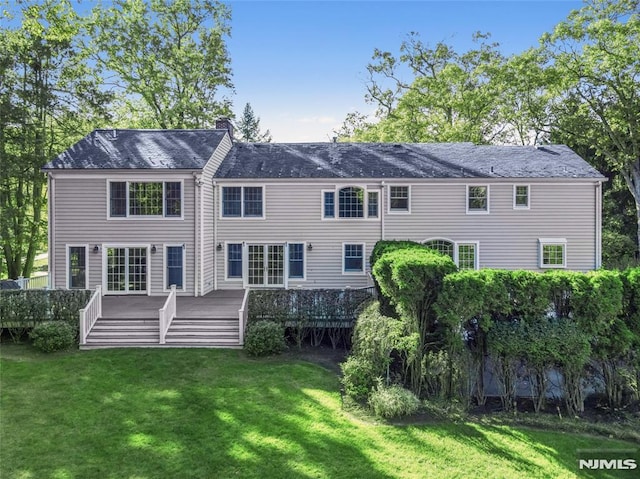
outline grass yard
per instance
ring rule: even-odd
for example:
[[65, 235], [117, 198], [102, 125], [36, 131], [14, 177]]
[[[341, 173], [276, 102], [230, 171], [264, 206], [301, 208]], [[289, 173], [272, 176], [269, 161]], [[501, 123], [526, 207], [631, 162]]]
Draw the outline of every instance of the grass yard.
[[251, 360], [238, 350], [137, 349], [41, 354], [26, 346], [4, 344], [1, 353], [0, 454], [0, 475], [3, 479], [80, 478], [323, 478], [512, 478], [625, 477], [615, 471], [599, 475], [578, 475], [576, 454], [577, 448], [637, 449], [636, 445], [597, 437], [468, 423], [439, 423], [416, 426], [392, 426], [359, 420], [342, 410], [336, 375], [314, 364], [277, 359]]

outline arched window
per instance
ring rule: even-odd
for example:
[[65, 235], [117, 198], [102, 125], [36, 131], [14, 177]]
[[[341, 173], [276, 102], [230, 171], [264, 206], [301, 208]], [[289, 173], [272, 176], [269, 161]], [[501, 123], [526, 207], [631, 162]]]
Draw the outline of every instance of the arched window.
[[364, 215], [364, 191], [362, 188], [354, 187], [346, 187], [339, 190], [338, 199], [339, 197], [339, 218], [362, 218]]
[[441, 253], [449, 256], [454, 260], [454, 243], [450, 241], [441, 239], [435, 239], [424, 242], [424, 245], [428, 248], [435, 250]]

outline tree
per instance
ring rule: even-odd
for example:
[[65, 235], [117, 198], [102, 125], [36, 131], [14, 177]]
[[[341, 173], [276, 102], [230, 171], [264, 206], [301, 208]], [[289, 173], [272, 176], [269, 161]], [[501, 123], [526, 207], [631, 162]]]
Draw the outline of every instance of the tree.
[[[89, 31], [95, 56], [99, 64], [114, 75], [112, 81], [120, 97], [121, 109], [141, 99], [156, 128], [193, 128], [212, 127], [216, 118], [231, 116], [230, 100], [218, 97], [220, 88], [232, 88], [230, 62], [224, 38], [231, 31], [227, 23], [231, 14], [226, 6], [214, 0], [113, 0], [111, 8], [95, 7]], [[140, 113], [139, 109], [131, 108], [130, 113]], [[139, 120], [145, 125], [149, 120]], [[120, 122], [128, 121], [126, 116]]]
[[237, 131], [240, 141], [247, 142], [271, 142], [272, 138], [269, 130], [266, 130], [263, 134], [260, 130], [260, 118], [256, 117], [249, 103], [246, 103], [242, 116], [237, 126]]
[[0, 28], [0, 245], [2, 254], [0, 263], [4, 262], [9, 277], [29, 276], [39, 247], [45, 238], [46, 224], [46, 177], [40, 170], [43, 165], [89, 130], [93, 118], [105, 117], [103, 106], [110, 97], [97, 89], [100, 82], [87, 65], [86, 58], [77, 41], [80, 28], [80, 21], [68, 0], [48, 0], [37, 2], [21, 2], [21, 12], [14, 12], [21, 20], [20, 28]]
[[589, 145], [597, 156], [601, 156], [611, 170], [622, 176], [635, 201], [637, 230], [636, 244], [640, 246], [640, 2], [636, 0], [591, 0], [585, 7], [570, 14], [567, 20], [557, 25], [553, 31], [542, 38], [541, 54], [559, 81], [556, 86], [552, 128], [569, 143], [580, 143]]
[[[354, 133], [352, 139], [363, 141], [405, 141], [409, 142], [470, 141], [481, 143], [494, 141], [504, 133], [497, 116], [497, 107], [501, 93], [492, 80], [504, 61], [496, 43], [487, 43], [488, 35], [478, 33], [474, 37], [478, 47], [461, 54], [456, 52], [452, 47], [442, 42], [431, 48], [423, 44], [415, 32], [400, 46], [400, 56], [396, 58], [389, 52], [376, 49], [373, 56], [374, 62], [367, 67], [371, 79], [367, 87], [367, 101], [377, 106], [376, 122], [367, 122], [360, 114], [352, 114], [338, 133], [343, 139], [345, 134]], [[404, 81], [397, 70], [405, 68], [409, 70], [411, 77], [410, 81]]]

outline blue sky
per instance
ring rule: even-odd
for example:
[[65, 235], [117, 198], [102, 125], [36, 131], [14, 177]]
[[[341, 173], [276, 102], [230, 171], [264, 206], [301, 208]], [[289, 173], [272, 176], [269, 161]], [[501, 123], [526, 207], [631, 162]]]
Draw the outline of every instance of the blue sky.
[[582, 6], [582, 2], [561, 0], [533, 1], [256, 1], [225, 1], [232, 9], [231, 37], [228, 41], [236, 93], [232, 97], [237, 118], [248, 101], [261, 120], [261, 128], [271, 130], [274, 142], [299, 142], [328, 141], [350, 111], [372, 113], [375, 107], [364, 102], [367, 67], [375, 48], [397, 53], [400, 45], [410, 31], [418, 32], [423, 42], [432, 45], [443, 40], [462, 52], [472, 47], [471, 35], [476, 31], [489, 32], [505, 54], [516, 53], [536, 45], [541, 35], [566, 18], [569, 12]]

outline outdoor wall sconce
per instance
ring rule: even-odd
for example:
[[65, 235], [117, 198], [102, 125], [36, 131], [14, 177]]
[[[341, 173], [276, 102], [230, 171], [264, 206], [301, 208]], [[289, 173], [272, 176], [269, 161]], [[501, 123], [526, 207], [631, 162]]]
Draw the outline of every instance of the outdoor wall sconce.
[[216, 250], [221, 251], [222, 249], [222, 244], [220, 243], [219, 242], [216, 246]]
[[310, 242], [307, 246], [307, 250], [310, 251], [312, 251], [313, 247], [311, 243]]
[[157, 250], [156, 245], [152, 245], [151, 249], [151, 253], [154, 254], [158, 251]]
[[98, 253], [100, 251], [100, 247], [97, 245], [96, 244], [93, 248], [93, 253]]

